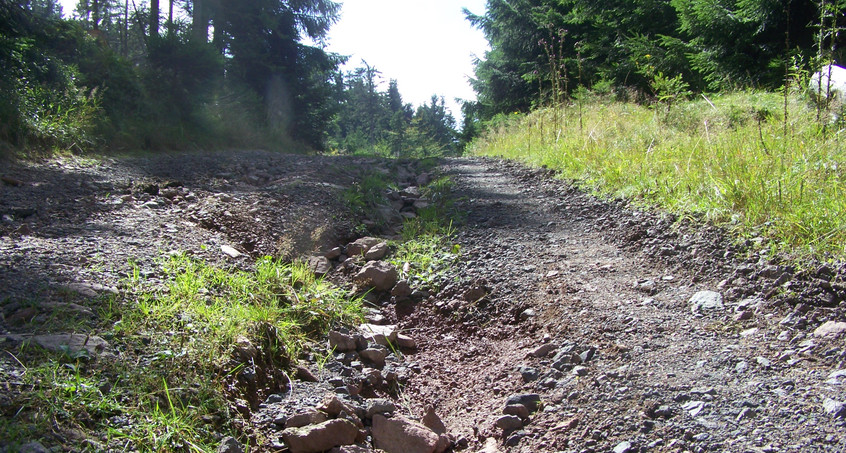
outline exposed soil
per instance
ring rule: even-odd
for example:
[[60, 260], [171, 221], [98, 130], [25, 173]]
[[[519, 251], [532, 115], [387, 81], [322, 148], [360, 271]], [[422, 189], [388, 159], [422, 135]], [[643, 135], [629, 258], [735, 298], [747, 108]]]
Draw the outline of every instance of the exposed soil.
[[[261, 443], [254, 451], [284, 451], [279, 420], [318, 404], [325, 393], [358, 394], [348, 399], [363, 408], [366, 397], [390, 397], [405, 416], [417, 420], [432, 406], [447, 427], [453, 450], [533, 452], [846, 451], [845, 334], [824, 335], [817, 329], [825, 323], [846, 321], [846, 264], [814, 264], [797, 269], [760, 253], [757, 241], [734, 242], [719, 229], [668, 215], [637, 210], [623, 200], [603, 200], [581, 192], [548, 171], [485, 158], [443, 160], [440, 171], [455, 182], [454, 194], [461, 221], [454, 239], [462, 256], [436, 281], [409, 298], [371, 295], [383, 316], [415, 340], [419, 348], [387, 357], [395, 376], [369, 385], [354, 377], [362, 372], [357, 356], [339, 354], [321, 370], [305, 356], [302, 364], [316, 374], [317, 382], [299, 381], [284, 393], [254, 395], [264, 403], [251, 408], [244, 434]], [[417, 163], [355, 158], [278, 155], [256, 151], [206, 155], [112, 159], [97, 163], [69, 159], [3, 166], [0, 190], [0, 334], [54, 333], [55, 318], [70, 313], [80, 318], [80, 329], [96, 325], [98, 295], [119, 291], [132, 260], [152, 282], [159, 278], [155, 259], [178, 249], [210, 262], [249, 268], [255, 257], [269, 254], [288, 258], [333, 249], [361, 235], [353, 232], [363, 220], [374, 229], [398, 215], [356, 219], [340, 194], [370, 171], [392, 175], [400, 188], [414, 185], [421, 171]], [[507, 398], [536, 393], [538, 410], [502, 420]], [[352, 261], [331, 270], [329, 277], [344, 284], [362, 265]], [[14, 361], [3, 356], [0, 376], [9, 383], [22, 372]], [[705, 290], [722, 301], [714, 306], [695, 307], [690, 300]], [[14, 414], [15, 399], [0, 398], [1, 413]], [[220, 248], [229, 245], [243, 255], [233, 258]], [[390, 236], [390, 223], [373, 235]]]

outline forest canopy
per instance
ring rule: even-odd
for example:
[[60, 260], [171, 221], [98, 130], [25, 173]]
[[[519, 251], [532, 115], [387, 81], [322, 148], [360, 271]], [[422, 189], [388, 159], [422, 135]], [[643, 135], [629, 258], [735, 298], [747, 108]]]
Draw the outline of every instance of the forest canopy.
[[0, 108], [0, 146], [6, 151], [14, 149], [183, 149], [193, 147], [255, 146], [360, 152], [379, 151], [395, 155], [454, 152], [456, 148], [455, 121], [439, 97], [416, 109], [402, 102], [395, 80], [383, 91], [380, 72], [363, 62], [364, 67], [345, 73], [341, 68], [347, 57], [325, 51], [322, 45], [328, 30], [338, 20], [341, 4], [330, 0], [176, 0], [142, 3], [123, 0], [80, 0], [76, 9], [63, 15], [57, 0], [15, 0], [0, 3], [0, 96], [5, 100]]
[[473, 84], [480, 100], [474, 108], [477, 118], [488, 119], [500, 113], [529, 110], [533, 107], [557, 101], [556, 96], [573, 94], [579, 87], [603, 91], [615, 89], [622, 94], [627, 88], [649, 96], [668, 86], [696, 91], [718, 91], [751, 88], [776, 89], [784, 84], [786, 72], [820, 66], [819, 56], [839, 61], [839, 53], [820, 52], [820, 49], [840, 49], [843, 39], [838, 32], [845, 22], [843, 12], [846, 2], [838, 0], [612, 0], [599, 2], [592, 0], [489, 0], [485, 14], [475, 15], [465, 10], [468, 20], [485, 33], [492, 49], [477, 63]]

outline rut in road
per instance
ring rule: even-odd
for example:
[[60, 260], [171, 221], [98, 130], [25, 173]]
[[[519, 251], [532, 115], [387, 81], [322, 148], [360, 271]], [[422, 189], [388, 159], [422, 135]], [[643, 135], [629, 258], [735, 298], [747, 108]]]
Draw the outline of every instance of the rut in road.
[[[841, 395], [839, 386], [825, 384], [826, 377], [839, 367], [822, 357], [833, 341], [814, 337], [809, 330], [783, 323], [786, 308], [766, 302], [750, 279], [731, 279], [733, 275], [755, 272], [755, 254], [735, 259], [737, 248], [714, 237], [714, 229], [684, 229], [668, 218], [631, 209], [623, 201], [603, 201], [574, 189], [545, 170], [530, 170], [516, 164], [483, 159], [459, 159], [446, 163], [445, 172], [455, 181], [458, 209], [467, 219], [454, 241], [462, 246], [463, 260], [451, 272], [451, 282], [438, 295], [434, 310], [419, 309], [399, 321], [424, 341], [420, 352], [408, 358], [419, 363], [424, 371], [411, 380], [402, 395], [412, 413], [423, 414], [425, 405], [433, 405], [453, 432], [475, 449], [511, 451], [844, 451], [843, 420], [825, 412], [823, 401]], [[507, 397], [535, 393], [541, 396], [541, 410], [515, 424], [513, 417], [502, 419]], [[719, 296], [722, 306], [693, 308], [690, 300], [703, 290]]]

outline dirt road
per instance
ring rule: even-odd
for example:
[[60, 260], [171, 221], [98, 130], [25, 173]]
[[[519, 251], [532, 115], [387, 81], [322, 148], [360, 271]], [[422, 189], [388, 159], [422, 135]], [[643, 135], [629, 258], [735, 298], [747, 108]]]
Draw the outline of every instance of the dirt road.
[[[754, 250], [757, 241], [731, 242], [720, 230], [689, 220], [637, 210], [622, 200], [602, 200], [581, 192], [548, 172], [496, 160], [466, 158], [443, 160], [439, 171], [452, 178], [459, 222], [454, 240], [462, 258], [445, 271], [439, 283], [420, 289], [428, 296], [411, 303], [383, 294], [382, 313], [416, 340], [419, 349], [390, 358], [409, 373], [399, 393], [376, 388], [376, 395], [391, 398], [406, 417], [421, 418], [429, 406], [442, 418], [456, 451], [571, 452], [784, 452], [846, 451], [846, 349], [844, 345], [846, 264], [818, 264], [798, 269]], [[165, 156], [97, 162], [63, 161], [17, 165], [5, 169], [0, 202], [0, 285], [0, 334], [49, 333], [56, 310], [86, 319], [97, 316], [85, 302], [104, 292], [117, 291], [131, 259], [155, 282], [157, 255], [173, 250], [189, 250], [196, 258], [248, 268], [254, 256], [324, 251], [353, 239], [355, 223], [339, 195], [373, 169], [393, 176], [401, 187], [415, 184], [415, 165], [373, 159], [283, 156], [256, 151], [210, 156]], [[312, 405], [325, 392], [337, 391], [356, 360], [340, 356], [319, 375], [319, 382], [298, 384]], [[288, 397], [284, 407], [263, 403], [251, 432], [282, 429], [272, 423], [284, 411], [296, 411]], [[13, 360], [3, 357], [0, 372], [9, 381], [22, 372]], [[275, 440], [258, 451], [284, 448], [275, 430], [258, 437]], [[15, 413], [15, 400], [0, 400], [4, 413]], [[328, 276], [340, 280], [346, 275], [339, 264]], [[221, 252], [223, 245], [240, 252], [236, 258]], [[367, 404], [359, 395], [350, 401]]]

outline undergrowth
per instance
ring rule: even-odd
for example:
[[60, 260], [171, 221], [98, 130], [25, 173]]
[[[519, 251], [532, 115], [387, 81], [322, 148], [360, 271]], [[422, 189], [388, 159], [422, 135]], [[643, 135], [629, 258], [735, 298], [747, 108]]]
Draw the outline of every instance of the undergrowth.
[[[671, 110], [595, 98], [580, 111], [574, 106], [536, 111], [526, 116], [516, 115], [493, 126], [469, 148], [472, 154], [518, 159], [533, 165], [544, 165], [560, 171], [561, 175], [601, 194], [626, 197], [644, 205], [655, 206], [683, 215], [701, 216], [714, 223], [730, 227], [742, 237], [766, 239], [773, 251], [801, 257], [842, 258], [846, 255], [846, 167], [846, 156], [842, 144], [842, 132], [830, 134], [816, 121], [814, 111], [799, 95], [791, 96], [786, 110], [782, 93], [745, 92], [720, 95], [679, 103]], [[790, 112], [786, 121], [783, 111]]]
[[[19, 446], [33, 436], [67, 442], [67, 426], [82, 433], [102, 433], [98, 441], [74, 447], [96, 452], [106, 445], [133, 451], [215, 451], [221, 435], [237, 435], [235, 420], [241, 415], [231, 410], [231, 400], [246, 397], [238, 386], [242, 373], [256, 373], [259, 365], [281, 369], [295, 360], [309, 345], [336, 323], [356, 323], [361, 321], [361, 300], [317, 277], [303, 263], [285, 264], [271, 258], [260, 258], [252, 272], [216, 267], [178, 253], [161, 260], [162, 287], [133, 273], [127, 280], [124, 299], [107, 318], [119, 318], [104, 336], [121, 356], [94, 358], [85, 353], [51, 353], [25, 346], [13, 355], [25, 369], [22, 386], [29, 390], [17, 396], [20, 411], [0, 419], [0, 438]], [[246, 363], [238, 357], [238, 348], [253, 344], [259, 356]]]

